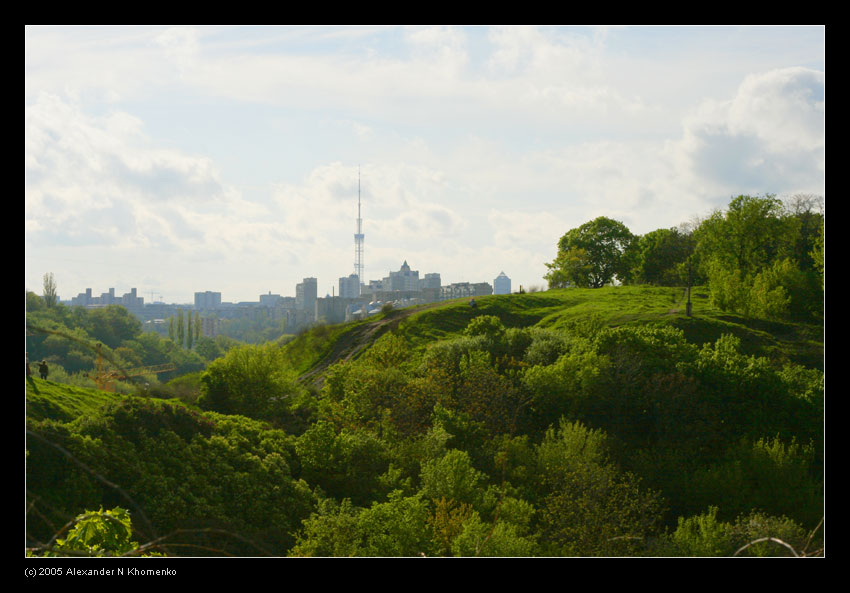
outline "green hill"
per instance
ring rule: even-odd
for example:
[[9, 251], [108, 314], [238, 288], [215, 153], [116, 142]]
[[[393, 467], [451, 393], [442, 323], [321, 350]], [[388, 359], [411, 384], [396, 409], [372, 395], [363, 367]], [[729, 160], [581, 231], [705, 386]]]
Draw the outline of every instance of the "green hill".
[[599, 327], [655, 325], [681, 329], [689, 342], [699, 345], [713, 343], [726, 333], [740, 339], [743, 353], [783, 362], [790, 361], [811, 368], [823, 369], [823, 328], [815, 325], [751, 319], [719, 310], [711, 305], [707, 287], [694, 287], [691, 294], [692, 316], [686, 316], [686, 291], [682, 288], [643, 286], [612, 286], [598, 289], [569, 288], [536, 293], [484, 296], [475, 299], [477, 306], [473, 309], [465, 299], [403, 309], [371, 319], [352, 323], [317, 327], [303, 333], [284, 347], [293, 367], [301, 374], [315, 374], [329, 367], [332, 363], [357, 356], [388, 331], [403, 338], [414, 351], [422, 351], [433, 342], [459, 336], [472, 318], [481, 315], [495, 315], [508, 328], [538, 328], [567, 329], [574, 325], [592, 323]]
[[[157, 551], [172, 555], [437, 556], [730, 555], [747, 543], [770, 535], [805, 551], [823, 516], [823, 327], [749, 319], [714, 309], [704, 288], [692, 290], [693, 315], [686, 315], [683, 289], [626, 286], [493, 296], [431, 304], [388, 312], [359, 322], [315, 327], [285, 344], [237, 347], [208, 367], [205, 385], [214, 396], [191, 407], [178, 401], [113, 394], [27, 378], [27, 448], [28, 547], [42, 552], [59, 527], [86, 510], [123, 506], [131, 512], [136, 542], [162, 541]], [[785, 553], [785, 549], [758, 547], [751, 554]]]
[[69, 422], [80, 416], [97, 412], [103, 405], [120, 400], [122, 396], [98, 390], [72, 386], [32, 377], [26, 379], [26, 410], [27, 418], [31, 420], [44, 420], [49, 419], [61, 422]]

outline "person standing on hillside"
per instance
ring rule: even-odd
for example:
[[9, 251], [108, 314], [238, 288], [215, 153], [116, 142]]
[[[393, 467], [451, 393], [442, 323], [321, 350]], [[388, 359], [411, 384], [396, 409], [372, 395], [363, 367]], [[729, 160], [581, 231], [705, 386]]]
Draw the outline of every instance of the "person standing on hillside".
[[46, 362], [46, 360], [42, 360], [40, 364], [39, 365], [39, 371], [40, 377], [44, 380], [46, 380], [48, 376], [49, 371], [48, 366]]

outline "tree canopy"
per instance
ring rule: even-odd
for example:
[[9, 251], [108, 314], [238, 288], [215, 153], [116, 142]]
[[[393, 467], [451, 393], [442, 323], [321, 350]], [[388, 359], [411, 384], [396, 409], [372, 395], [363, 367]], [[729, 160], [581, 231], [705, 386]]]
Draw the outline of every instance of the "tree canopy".
[[551, 288], [571, 285], [590, 288], [599, 288], [609, 283], [616, 278], [623, 279], [628, 273], [624, 255], [636, 238], [623, 223], [603, 216], [570, 230], [559, 240], [557, 257], [551, 264], [547, 264], [550, 270], [546, 277]]
[[656, 230], [636, 237], [622, 223], [603, 216], [570, 230], [560, 238], [556, 258], [545, 266], [550, 270], [544, 277], [552, 288], [574, 287], [597, 288], [615, 281], [625, 284], [650, 284], [658, 286], [684, 286], [688, 284], [709, 284], [713, 304], [723, 310], [763, 319], [789, 319], [818, 322], [823, 316], [824, 230], [823, 197], [804, 194], [795, 195], [784, 203], [771, 193], [763, 196], [741, 195], [731, 198], [727, 208], [717, 210], [696, 224]]

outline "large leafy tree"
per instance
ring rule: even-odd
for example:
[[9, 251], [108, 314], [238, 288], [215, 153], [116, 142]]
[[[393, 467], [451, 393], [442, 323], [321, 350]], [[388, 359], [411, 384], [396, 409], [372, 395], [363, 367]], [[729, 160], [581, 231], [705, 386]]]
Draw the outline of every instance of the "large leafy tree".
[[764, 197], [741, 195], [733, 198], [725, 212], [717, 211], [701, 223], [695, 234], [697, 253], [704, 268], [709, 271], [712, 266], [721, 266], [726, 269], [740, 270], [745, 276], [757, 273], [762, 267], [771, 263], [781, 255], [787, 243], [788, 220], [784, 216], [783, 206], [781, 201], [770, 194]]
[[687, 279], [687, 260], [693, 250], [693, 244], [692, 237], [676, 228], [670, 229], [659, 229], [642, 236], [635, 242], [634, 265], [631, 271], [632, 279], [638, 282], [664, 286], [675, 286], [684, 284]]
[[718, 211], [701, 223], [695, 232], [697, 261], [708, 280], [714, 304], [722, 309], [763, 318], [801, 318], [818, 319], [822, 314], [822, 285], [818, 287], [815, 250], [818, 238], [817, 226], [822, 217], [814, 211], [817, 199], [803, 196], [792, 199], [787, 208], [775, 197], [769, 194], [764, 197], [742, 195], [732, 199], [726, 211]]
[[599, 217], [567, 232], [558, 242], [558, 254], [553, 264], [547, 264], [550, 270], [546, 277], [552, 287], [574, 285], [579, 287], [598, 288], [607, 284], [616, 278], [623, 279], [629, 274], [624, 255], [636, 238], [623, 223], [606, 217]]

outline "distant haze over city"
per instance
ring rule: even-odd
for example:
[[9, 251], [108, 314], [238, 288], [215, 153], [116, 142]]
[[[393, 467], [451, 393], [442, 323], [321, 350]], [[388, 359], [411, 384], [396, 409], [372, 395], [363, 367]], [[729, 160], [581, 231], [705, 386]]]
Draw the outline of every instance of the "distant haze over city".
[[731, 196], [775, 194], [782, 200], [799, 193], [825, 195], [825, 27], [71, 27], [25, 27], [25, 286], [41, 295], [44, 274], [52, 271], [61, 300], [84, 292], [125, 294], [135, 287], [145, 302], [192, 303], [196, 292], [216, 291], [225, 302], [256, 301], [264, 293], [292, 296], [304, 278], [316, 278], [318, 296], [329, 294], [354, 270], [358, 183], [362, 205], [364, 282], [383, 279], [406, 263], [420, 274], [440, 273], [442, 284], [491, 282], [504, 270], [514, 288], [544, 286], [545, 263], [554, 259], [559, 238], [567, 231], [601, 215], [621, 221], [636, 235], [689, 222], [727, 205]]

